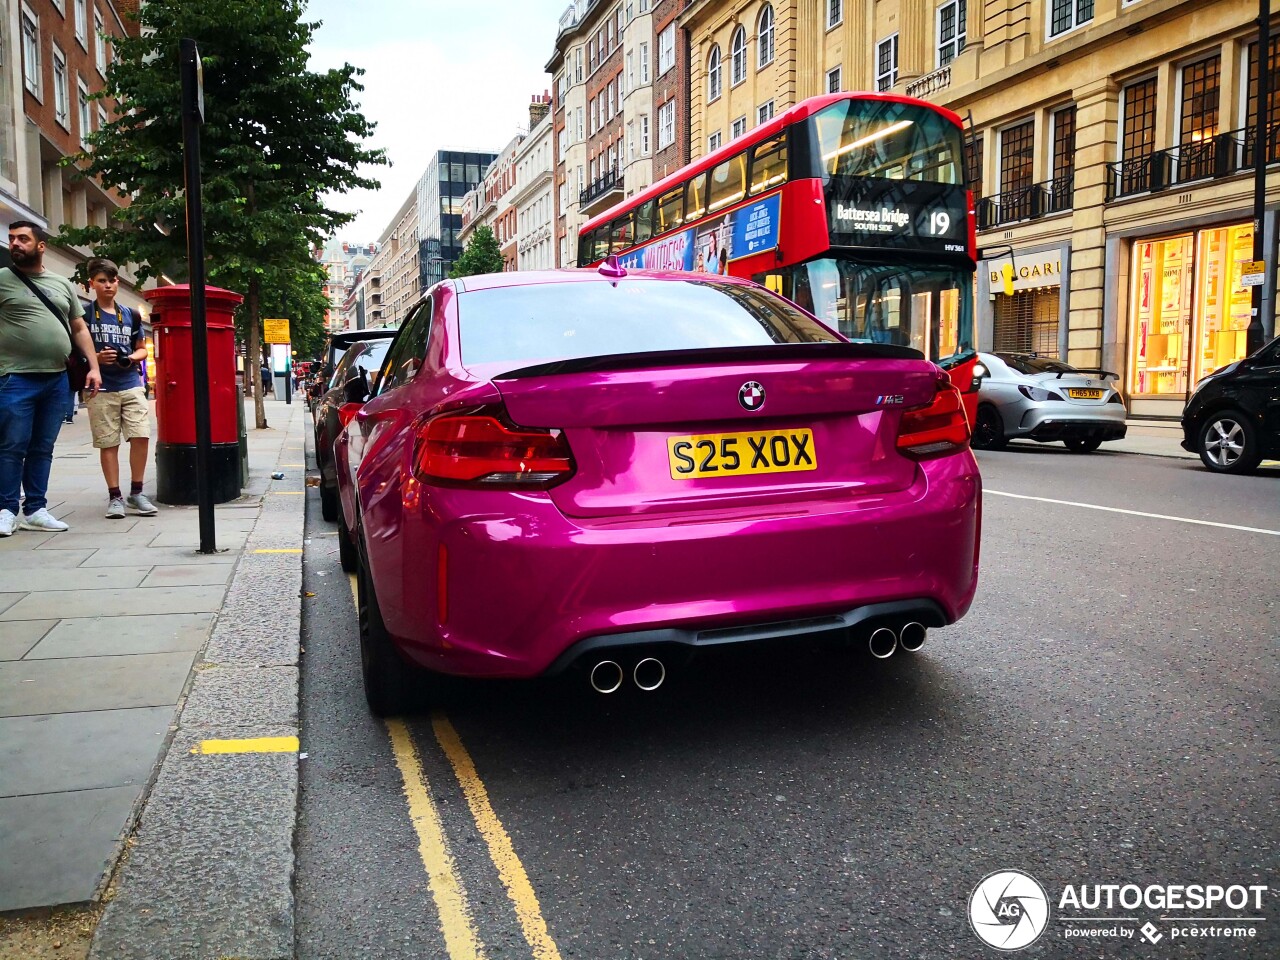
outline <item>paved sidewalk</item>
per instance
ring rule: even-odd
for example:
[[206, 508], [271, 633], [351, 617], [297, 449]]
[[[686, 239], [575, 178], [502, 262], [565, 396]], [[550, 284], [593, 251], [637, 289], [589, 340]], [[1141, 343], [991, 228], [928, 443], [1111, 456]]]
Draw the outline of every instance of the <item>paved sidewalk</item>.
[[[198, 654], [205, 649], [246, 544], [261, 520], [272, 471], [287, 468], [292, 490], [303, 491], [302, 423], [309, 421], [305, 405], [268, 401], [269, 430], [249, 430], [250, 482], [239, 500], [216, 507], [216, 556], [198, 554], [198, 509], [160, 505], [159, 516], [105, 520], [106, 493], [85, 410], [58, 437], [49, 496], [51, 512], [71, 525], [70, 531], [53, 534], [20, 531], [0, 542], [0, 771], [0, 911], [87, 901], [100, 897], [173, 735], [178, 708], [189, 691]], [[302, 496], [286, 498], [301, 530]], [[148, 468], [147, 493], [154, 489], [154, 459]], [[127, 479], [127, 450], [122, 452], [122, 471]]]

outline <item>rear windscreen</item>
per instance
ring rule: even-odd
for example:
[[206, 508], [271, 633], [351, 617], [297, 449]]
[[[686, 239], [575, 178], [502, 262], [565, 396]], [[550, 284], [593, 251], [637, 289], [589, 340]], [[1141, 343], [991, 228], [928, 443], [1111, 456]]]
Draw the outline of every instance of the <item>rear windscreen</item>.
[[530, 362], [660, 351], [705, 349], [790, 343], [841, 342], [841, 338], [787, 301], [758, 288], [737, 284], [636, 278], [617, 282], [569, 282], [486, 289], [464, 293], [457, 299], [462, 363], [470, 365], [494, 362]]

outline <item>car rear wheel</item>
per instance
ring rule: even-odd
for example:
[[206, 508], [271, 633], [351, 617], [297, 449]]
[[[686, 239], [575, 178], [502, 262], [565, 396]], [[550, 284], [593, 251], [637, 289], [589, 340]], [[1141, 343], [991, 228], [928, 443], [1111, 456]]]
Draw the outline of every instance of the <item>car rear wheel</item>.
[[1064, 440], [1064, 444], [1068, 450], [1074, 453], [1087, 453], [1092, 452], [1098, 449], [1103, 441], [1100, 438], [1092, 437], [1090, 438], [1073, 438]]
[[339, 516], [339, 529], [338, 533], [340, 566], [343, 571], [349, 573], [356, 573], [358, 566], [358, 554], [350, 532], [347, 527], [345, 519]]
[[1236, 411], [1224, 411], [1213, 414], [1207, 418], [1199, 433], [1198, 451], [1205, 466], [1216, 472], [1238, 474], [1252, 472], [1261, 461], [1261, 453], [1254, 426], [1247, 417]]
[[338, 493], [335, 487], [331, 487], [326, 484], [322, 475], [319, 489], [320, 493], [321, 511], [323, 519], [330, 522], [338, 520], [340, 510]]
[[416, 691], [414, 682], [417, 671], [401, 657], [385, 627], [365, 559], [360, 555], [357, 567], [357, 599], [362, 677], [368, 707], [375, 716], [384, 717], [406, 712], [414, 705]]
[[976, 423], [972, 434], [971, 445], [978, 449], [1003, 449], [1007, 443], [1000, 414], [993, 406], [985, 404], [978, 408], [976, 416]]

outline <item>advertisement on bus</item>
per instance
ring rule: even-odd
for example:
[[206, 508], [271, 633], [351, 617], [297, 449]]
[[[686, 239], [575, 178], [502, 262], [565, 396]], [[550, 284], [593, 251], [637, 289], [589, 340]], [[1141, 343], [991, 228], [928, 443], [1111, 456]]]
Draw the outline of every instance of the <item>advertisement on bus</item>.
[[776, 248], [778, 244], [781, 200], [778, 192], [739, 207], [720, 217], [703, 221], [697, 227], [667, 235], [658, 240], [636, 248], [618, 257], [622, 266], [629, 269], [669, 270], [727, 274], [730, 261]]

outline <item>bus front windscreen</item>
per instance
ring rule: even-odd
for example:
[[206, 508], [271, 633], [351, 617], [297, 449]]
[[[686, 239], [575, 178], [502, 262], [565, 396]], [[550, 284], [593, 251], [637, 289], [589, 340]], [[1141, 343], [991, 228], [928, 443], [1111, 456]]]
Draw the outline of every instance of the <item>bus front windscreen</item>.
[[962, 135], [959, 128], [939, 113], [918, 105], [885, 100], [855, 98], [833, 104], [809, 119], [821, 169], [812, 174], [828, 180], [833, 176], [905, 181], [925, 181], [954, 185], [963, 184]]
[[931, 360], [943, 360], [973, 348], [972, 272], [962, 268], [861, 263], [846, 259], [822, 258], [778, 271], [782, 294], [851, 340], [908, 346], [918, 350]]

